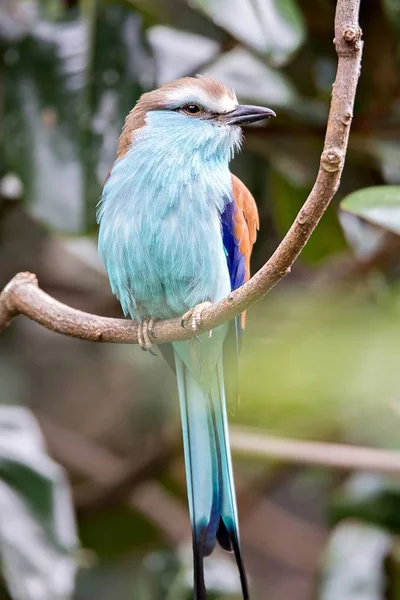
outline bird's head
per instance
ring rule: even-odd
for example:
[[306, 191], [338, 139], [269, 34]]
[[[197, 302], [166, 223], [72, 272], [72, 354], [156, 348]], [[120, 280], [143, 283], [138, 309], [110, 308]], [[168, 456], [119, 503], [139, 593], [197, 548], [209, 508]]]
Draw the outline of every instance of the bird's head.
[[208, 146], [216, 152], [221, 146], [234, 148], [240, 141], [241, 135], [240, 126], [267, 119], [276, 114], [271, 109], [257, 106], [238, 104], [235, 93], [231, 88], [208, 76], [184, 77], [183, 78], [166, 84], [153, 91], [143, 94], [132, 111], [128, 115], [119, 141], [117, 155], [120, 158], [128, 151], [140, 131], [147, 132], [157, 143], [167, 146], [179, 145], [183, 152], [186, 148], [197, 149]]

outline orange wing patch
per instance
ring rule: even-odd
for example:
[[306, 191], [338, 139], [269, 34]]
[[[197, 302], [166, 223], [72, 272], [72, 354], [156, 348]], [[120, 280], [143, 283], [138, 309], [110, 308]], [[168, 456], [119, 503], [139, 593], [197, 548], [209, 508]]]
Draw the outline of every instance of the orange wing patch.
[[[232, 174], [232, 179], [233, 197], [237, 208], [234, 219], [234, 233], [236, 238], [239, 242], [239, 247], [241, 252], [245, 258], [246, 272], [245, 282], [250, 278], [250, 259], [254, 243], [255, 243], [259, 226], [259, 219], [258, 210], [253, 196], [239, 178]], [[244, 311], [241, 316], [241, 322], [243, 329], [245, 326], [246, 311]]]
[[259, 226], [259, 217], [257, 207], [254, 199], [251, 193], [238, 177], [232, 174], [233, 197], [237, 208], [235, 215], [234, 226], [234, 233], [236, 238], [239, 242], [239, 247], [241, 252], [245, 258], [246, 264], [246, 282], [250, 277], [250, 259], [254, 243], [255, 243]]

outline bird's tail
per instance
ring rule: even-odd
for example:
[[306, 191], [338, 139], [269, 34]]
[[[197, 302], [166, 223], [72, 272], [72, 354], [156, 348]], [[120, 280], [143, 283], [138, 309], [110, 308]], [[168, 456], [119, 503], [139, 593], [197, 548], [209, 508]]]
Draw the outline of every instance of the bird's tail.
[[189, 506], [193, 536], [195, 600], [205, 600], [207, 596], [204, 579], [203, 558], [212, 553], [217, 540], [224, 550], [234, 552], [240, 576], [243, 599], [248, 600], [249, 595], [240, 547], [236, 502], [230, 452], [223, 377], [222, 359], [218, 364], [213, 375], [209, 391], [204, 391], [193, 376], [191, 372], [175, 353], [176, 368], [181, 412]]

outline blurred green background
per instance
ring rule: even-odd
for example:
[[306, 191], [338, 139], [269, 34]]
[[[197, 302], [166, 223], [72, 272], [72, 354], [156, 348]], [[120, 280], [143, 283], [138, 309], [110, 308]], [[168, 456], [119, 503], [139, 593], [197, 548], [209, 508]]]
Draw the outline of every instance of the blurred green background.
[[[95, 207], [114, 157], [117, 139], [126, 114], [142, 93], [170, 79], [207, 72], [235, 88], [240, 101], [270, 106], [279, 116], [267, 125], [247, 127], [244, 151], [231, 166], [253, 193], [260, 209], [261, 229], [253, 255], [253, 271], [265, 262], [290, 225], [315, 181], [337, 61], [332, 42], [335, 0], [41, 0], [1, 0], [0, 5], [0, 288], [19, 270], [36, 272], [42, 289], [73, 307], [107, 316], [122, 315], [97, 257]], [[191, 597], [191, 551], [175, 379], [161, 358], [152, 358], [136, 347], [96, 344], [60, 337], [21, 317], [0, 336], [0, 551], [4, 577], [0, 597], [21, 600], [185, 600]], [[366, 43], [348, 154], [340, 190], [290, 275], [264, 301], [250, 310], [241, 363], [241, 401], [230, 423], [278, 436], [400, 449], [399, 341], [400, 337], [400, 3], [396, 0], [361, 0], [360, 22]], [[377, 474], [293, 466], [234, 453], [244, 555], [255, 600], [400, 600], [400, 479]], [[240, 599], [236, 571], [228, 555], [216, 553], [208, 562], [209, 598]]]

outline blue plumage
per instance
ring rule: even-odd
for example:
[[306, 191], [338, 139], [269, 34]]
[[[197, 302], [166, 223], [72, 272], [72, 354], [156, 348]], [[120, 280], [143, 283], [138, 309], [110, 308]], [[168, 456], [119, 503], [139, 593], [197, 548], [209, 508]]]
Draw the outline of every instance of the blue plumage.
[[125, 314], [139, 320], [144, 317], [167, 318], [181, 314], [196, 304], [205, 300], [219, 300], [230, 291], [229, 277], [221, 237], [220, 216], [228, 202], [232, 201], [231, 175], [227, 166], [234, 148], [239, 143], [240, 133], [233, 128], [216, 127], [208, 122], [190, 120], [177, 112], [161, 111], [149, 113], [146, 126], [135, 134], [135, 142], [125, 155], [117, 160], [105, 185], [98, 213], [100, 225], [99, 238], [99, 250], [107, 269], [112, 289], [119, 299]]
[[239, 242], [235, 236], [234, 227], [234, 219], [236, 208], [235, 202], [227, 202], [224, 210], [221, 216], [223, 243], [226, 252], [231, 284], [231, 289], [234, 290], [244, 284], [246, 274], [245, 265], [245, 259], [240, 251]]
[[[245, 282], [246, 266], [235, 235], [235, 207], [229, 161], [241, 141], [241, 131], [237, 124], [261, 119], [272, 113], [268, 108], [238, 106], [234, 92], [208, 77], [199, 79], [185, 78], [143, 96], [127, 120], [119, 145], [122, 149], [105, 184], [98, 210], [99, 232], [99, 251], [107, 270], [112, 290], [120, 300], [124, 313], [139, 321], [149, 318], [160, 319], [181, 315], [203, 301], [218, 301]], [[222, 547], [235, 553], [245, 600], [249, 597], [240, 550], [237, 513], [230, 453], [225, 398], [223, 347], [227, 338], [228, 324], [214, 330], [211, 338], [201, 334], [202, 344], [193, 339], [172, 343], [180, 400], [189, 504], [193, 535], [195, 582], [195, 600], [204, 600], [206, 596], [202, 559], [210, 554], [218, 540]]]

